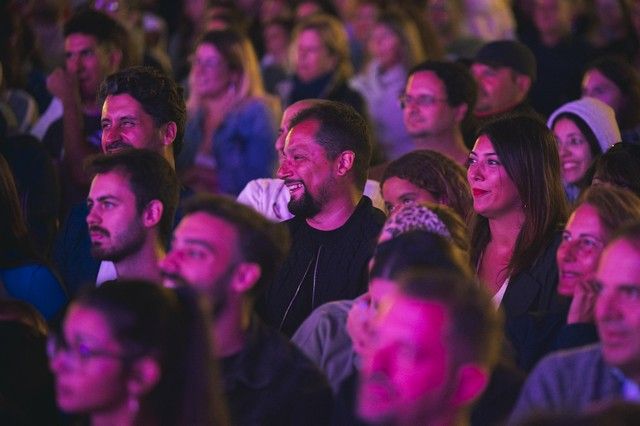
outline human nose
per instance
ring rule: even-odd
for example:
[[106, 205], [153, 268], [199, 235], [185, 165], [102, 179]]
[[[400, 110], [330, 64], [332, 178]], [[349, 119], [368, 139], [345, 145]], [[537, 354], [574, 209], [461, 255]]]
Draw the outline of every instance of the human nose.
[[80, 59], [78, 55], [70, 55], [66, 60], [66, 67], [67, 71], [73, 73], [77, 73], [80, 67]]
[[161, 271], [168, 273], [173, 273], [177, 270], [179, 262], [180, 254], [178, 250], [172, 250], [167, 253], [165, 257], [158, 262], [158, 265]]
[[484, 180], [484, 171], [481, 165], [477, 162], [471, 162], [468, 167], [467, 174], [468, 180], [471, 182], [476, 181], [480, 181]]
[[601, 290], [597, 297], [596, 304], [596, 319], [600, 321], [601, 320], [610, 320], [619, 318], [619, 303], [616, 299], [613, 294], [605, 290]]
[[100, 216], [97, 211], [97, 209], [95, 206], [91, 206], [90, 208], [89, 206], [89, 211], [86, 218], [86, 221], [89, 226], [97, 224], [101, 222], [101, 220]]
[[577, 254], [579, 245], [577, 241], [568, 241], [564, 240], [559, 246], [558, 250], [561, 254], [561, 259], [567, 261], [573, 261], [577, 259]]
[[281, 157], [280, 163], [278, 168], [277, 173], [278, 178], [283, 179], [284, 179], [291, 176], [292, 172], [287, 159]]
[[102, 142], [108, 144], [111, 142], [118, 140], [120, 137], [120, 131], [117, 126], [113, 125], [109, 125], [109, 126], [104, 127], [102, 131]]
[[377, 347], [372, 350], [370, 354], [365, 355], [365, 361], [364, 365], [368, 373], [373, 374], [371, 373], [387, 372], [388, 366], [389, 354], [392, 348], [381, 347]]

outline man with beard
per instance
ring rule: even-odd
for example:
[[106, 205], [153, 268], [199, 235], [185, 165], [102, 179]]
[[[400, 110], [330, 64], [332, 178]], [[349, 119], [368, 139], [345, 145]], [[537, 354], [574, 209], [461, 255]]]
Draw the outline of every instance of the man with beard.
[[367, 264], [372, 254], [377, 235], [384, 221], [384, 214], [372, 206], [370, 199], [363, 194], [371, 153], [370, 131], [363, 117], [352, 108], [336, 102], [327, 101], [302, 111], [294, 117], [280, 153], [279, 178], [283, 179], [291, 197], [287, 207], [295, 217], [286, 221], [292, 236], [292, 249], [282, 269], [259, 303], [258, 310], [267, 322], [290, 336], [314, 308], [329, 301], [354, 298], [365, 291], [368, 281]]
[[[182, 145], [186, 118], [186, 107], [182, 92], [173, 79], [152, 68], [146, 67], [131, 67], [111, 75], [101, 84], [99, 92], [99, 102], [102, 106], [101, 126], [103, 130], [101, 143], [103, 152], [109, 154], [128, 148], [149, 150], [159, 153], [171, 166], [175, 164], [174, 158], [180, 151]], [[70, 295], [73, 296], [82, 286], [118, 278], [110, 261], [99, 262], [89, 255], [90, 241], [85, 221], [87, 215], [86, 202], [74, 206], [58, 236], [54, 251], [54, 260]], [[184, 189], [181, 193], [181, 198], [189, 194]]]
[[[287, 208], [290, 198], [290, 193], [282, 179], [272, 178], [259, 178], [249, 182], [238, 196], [237, 201], [252, 207], [266, 217], [275, 221], [282, 221], [292, 218], [293, 214]], [[305, 99], [289, 105], [283, 112], [275, 144], [275, 152], [281, 152], [284, 146], [285, 140], [291, 126], [291, 122], [296, 115], [305, 109], [329, 101], [317, 99]], [[379, 182], [368, 179], [365, 185], [364, 194], [369, 197], [375, 208], [384, 209], [384, 201], [381, 196]]]
[[289, 235], [286, 227], [269, 221], [248, 207], [222, 196], [200, 195], [189, 200], [184, 207], [185, 215], [174, 232], [171, 250], [160, 263], [164, 285], [170, 287], [188, 285], [203, 295], [213, 311], [212, 333], [215, 353], [221, 364], [225, 390], [233, 424], [244, 425], [265, 425], [328, 424], [331, 411], [331, 391], [324, 377], [311, 362], [280, 333], [262, 323], [253, 313], [253, 306], [258, 294], [271, 283], [289, 248]]
[[401, 425], [460, 425], [469, 423], [469, 410], [472, 404], [482, 393], [489, 380], [491, 369], [497, 360], [501, 341], [501, 320], [487, 293], [473, 281], [458, 273], [435, 269], [420, 269], [401, 275], [397, 281], [399, 288], [381, 302], [381, 314], [375, 326], [375, 338], [372, 349], [364, 354], [360, 376], [357, 409], [360, 418], [370, 424]]
[[90, 159], [87, 165], [88, 172], [93, 176], [87, 202], [89, 212], [86, 219], [91, 241], [91, 253], [98, 260], [107, 260], [113, 262], [118, 279], [143, 279], [160, 282], [159, 260], [164, 256], [166, 243], [171, 230], [174, 216], [178, 202], [179, 189], [178, 179], [171, 165], [159, 154], [148, 150], [127, 150], [113, 155], [99, 155]]

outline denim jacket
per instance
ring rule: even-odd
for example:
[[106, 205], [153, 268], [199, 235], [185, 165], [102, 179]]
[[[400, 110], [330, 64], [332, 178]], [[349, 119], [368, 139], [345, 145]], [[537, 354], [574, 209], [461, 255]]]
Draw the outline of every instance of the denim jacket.
[[[258, 178], [271, 177], [274, 171], [275, 157], [274, 144], [276, 136], [276, 121], [273, 113], [265, 101], [257, 98], [249, 98], [239, 104], [227, 114], [225, 119], [215, 132], [213, 137], [214, 141], [211, 154], [212, 160], [216, 167], [219, 192], [237, 195], [249, 181]], [[202, 139], [202, 129], [203, 111], [199, 111], [196, 115], [187, 120], [183, 149], [177, 160], [177, 167], [179, 171], [186, 169], [193, 165], [197, 153]]]

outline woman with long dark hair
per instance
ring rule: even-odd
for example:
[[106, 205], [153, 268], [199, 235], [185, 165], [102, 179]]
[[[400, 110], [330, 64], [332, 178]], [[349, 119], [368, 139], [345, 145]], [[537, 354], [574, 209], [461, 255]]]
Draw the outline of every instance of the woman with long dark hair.
[[7, 297], [24, 301], [34, 306], [47, 320], [51, 320], [61, 309], [65, 305], [67, 298], [62, 284], [32, 247], [26, 223], [21, 209], [13, 176], [5, 158], [0, 154], [0, 298], [5, 292]]
[[526, 313], [553, 309], [556, 303], [557, 267], [555, 261], [555, 253], [560, 240], [560, 229], [567, 216], [567, 206], [561, 182], [558, 150], [554, 136], [539, 119], [527, 116], [514, 116], [493, 122], [481, 129], [474, 147], [469, 156], [467, 177], [472, 191], [474, 208], [476, 215], [471, 234], [471, 259], [479, 278], [488, 288], [496, 303], [504, 308], [507, 319]]

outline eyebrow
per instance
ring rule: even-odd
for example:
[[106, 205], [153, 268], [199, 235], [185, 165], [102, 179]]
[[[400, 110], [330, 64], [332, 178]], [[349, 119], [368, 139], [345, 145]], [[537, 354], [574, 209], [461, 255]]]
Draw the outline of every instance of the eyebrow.
[[[497, 153], [493, 152], [490, 152], [482, 154], [482, 156], [497, 156]], [[471, 155], [475, 156], [479, 156], [479, 154], [472, 150], [469, 154], [471, 157]]]
[[216, 248], [209, 243], [207, 241], [195, 238], [187, 238], [182, 241], [186, 244], [194, 245], [202, 247], [214, 253], [218, 253], [217, 252]]

